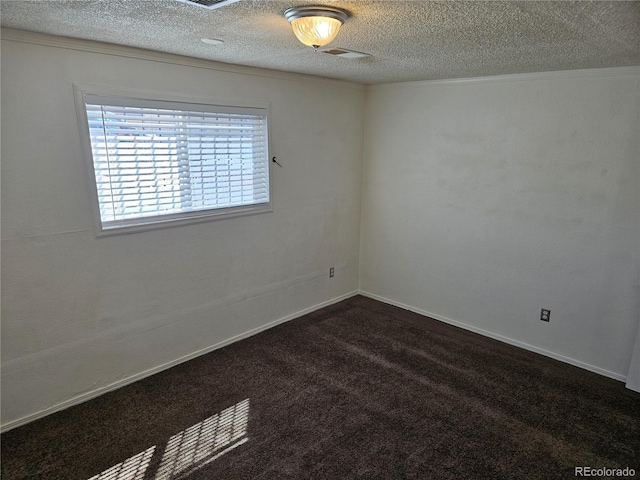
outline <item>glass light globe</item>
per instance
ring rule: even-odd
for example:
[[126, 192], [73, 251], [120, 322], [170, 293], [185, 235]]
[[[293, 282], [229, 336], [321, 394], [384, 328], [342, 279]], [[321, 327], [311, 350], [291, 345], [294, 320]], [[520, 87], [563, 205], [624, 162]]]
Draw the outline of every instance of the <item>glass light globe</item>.
[[291, 23], [292, 29], [298, 40], [304, 44], [315, 48], [325, 46], [335, 39], [342, 24], [339, 20], [332, 18], [320, 16], [310, 16], [295, 19]]

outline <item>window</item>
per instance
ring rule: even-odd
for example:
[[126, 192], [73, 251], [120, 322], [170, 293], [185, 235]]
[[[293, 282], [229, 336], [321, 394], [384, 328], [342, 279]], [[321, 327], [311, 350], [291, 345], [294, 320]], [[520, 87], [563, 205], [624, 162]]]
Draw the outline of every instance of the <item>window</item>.
[[226, 106], [197, 102], [132, 98], [91, 93], [77, 89], [85, 147], [93, 187], [100, 233], [131, 231], [220, 217], [270, 210], [268, 138], [268, 108]]

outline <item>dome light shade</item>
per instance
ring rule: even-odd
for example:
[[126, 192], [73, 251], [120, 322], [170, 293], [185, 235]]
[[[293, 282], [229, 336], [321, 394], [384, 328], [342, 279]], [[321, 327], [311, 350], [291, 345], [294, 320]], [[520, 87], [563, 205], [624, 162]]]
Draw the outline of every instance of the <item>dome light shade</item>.
[[284, 14], [286, 19], [290, 22], [294, 33], [300, 42], [308, 46], [312, 46], [316, 51], [318, 47], [327, 45], [334, 40], [338, 33], [340, 28], [348, 17], [347, 13], [337, 8], [312, 6], [313, 7], [296, 7], [288, 9]]
[[329, 44], [337, 35], [341, 24], [338, 20], [331, 18], [313, 16], [315, 17], [307, 17], [296, 19], [291, 22], [294, 34], [303, 44], [317, 48]]

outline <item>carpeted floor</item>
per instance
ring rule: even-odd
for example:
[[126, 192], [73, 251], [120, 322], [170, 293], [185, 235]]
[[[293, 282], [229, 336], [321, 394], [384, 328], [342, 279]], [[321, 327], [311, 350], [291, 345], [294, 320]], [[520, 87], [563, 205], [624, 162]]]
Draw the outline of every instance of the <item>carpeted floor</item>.
[[49, 417], [2, 434], [2, 480], [30, 478], [95, 480], [234, 479], [565, 479], [574, 478], [574, 466], [633, 468], [640, 473], [640, 394], [629, 391], [622, 383], [363, 297], [354, 297]]

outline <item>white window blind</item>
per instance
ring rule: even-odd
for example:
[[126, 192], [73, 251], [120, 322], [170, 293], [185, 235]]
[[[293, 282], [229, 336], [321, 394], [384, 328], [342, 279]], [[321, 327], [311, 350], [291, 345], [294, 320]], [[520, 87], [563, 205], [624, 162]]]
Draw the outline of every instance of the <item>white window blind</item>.
[[84, 98], [102, 230], [194, 217], [198, 218], [211, 213], [217, 215], [270, 205], [269, 180], [267, 109], [206, 105], [202, 104], [122, 98], [85, 94]]

